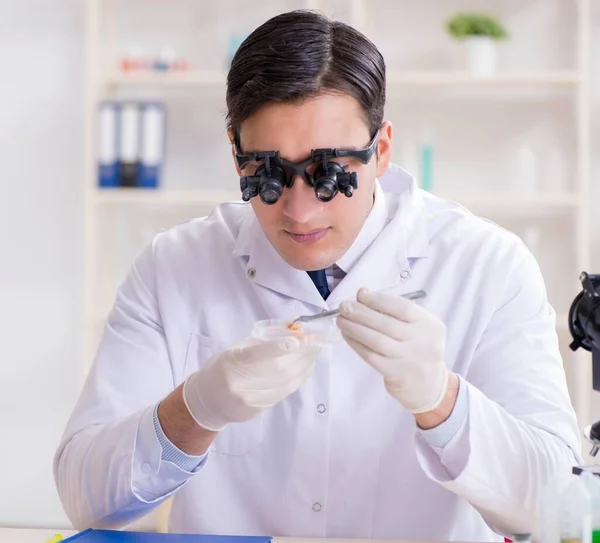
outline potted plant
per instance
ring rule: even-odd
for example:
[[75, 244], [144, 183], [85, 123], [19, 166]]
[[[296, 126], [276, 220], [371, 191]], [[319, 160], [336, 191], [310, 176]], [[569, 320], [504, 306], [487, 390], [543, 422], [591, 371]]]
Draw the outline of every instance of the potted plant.
[[496, 71], [497, 57], [496, 41], [507, 37], [508, 33], [498, 20], [492, 16], [480, 13], [458, 13], [447, 22], [447, 30], [454, 39], [466, 42], [468, 66], [471, 74], [481, 76], [491, 75]]

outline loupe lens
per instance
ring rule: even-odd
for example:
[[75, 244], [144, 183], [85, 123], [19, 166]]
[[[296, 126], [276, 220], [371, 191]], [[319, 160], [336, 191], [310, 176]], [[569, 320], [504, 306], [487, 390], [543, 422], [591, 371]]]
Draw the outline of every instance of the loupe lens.
[[282, 193], [282, 187], [277, 181], [271, 181], [264, 184], [261, 188], [260, 193], [260, 198], [264, 204], [271, 205], [277, 202]]
[[272, 204], [276, 202], [278, 198], [277, 194], [273, 191], [272, 190], [268, 190], [261, 193], [261, 198], [264, 203], [268, 204]]
[[335, 196], [337, 192], [337, 188], [336, 183], [329, 178], [318, 182], [315, 186], [315, 192], [317, 197], [320, 201], [327, 202], [331, 200]]

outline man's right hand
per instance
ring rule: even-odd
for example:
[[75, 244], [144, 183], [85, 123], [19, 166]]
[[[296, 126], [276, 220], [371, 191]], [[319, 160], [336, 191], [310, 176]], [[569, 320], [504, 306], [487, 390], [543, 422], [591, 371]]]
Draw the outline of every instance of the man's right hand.
[[201, 369], [191, 375], [184, 384], [183, 397], [188, 410], [198, 425], [209, 431], [220, 431], [229, 423], [246, 421], [261, 414], [300, 388], [311, 374], [322, 346], [313, 344], [309, 338], [286, 337], [274, 340], [262, 341], [249, 338], [211, 357]]

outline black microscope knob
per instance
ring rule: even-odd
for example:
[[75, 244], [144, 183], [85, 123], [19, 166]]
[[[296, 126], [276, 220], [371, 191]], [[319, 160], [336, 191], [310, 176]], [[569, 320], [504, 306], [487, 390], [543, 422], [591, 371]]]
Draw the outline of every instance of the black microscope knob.
[[600, 421], [596, 421], [591, 427], [590, 432], [590, 438], [597, 441], [600, 441]]

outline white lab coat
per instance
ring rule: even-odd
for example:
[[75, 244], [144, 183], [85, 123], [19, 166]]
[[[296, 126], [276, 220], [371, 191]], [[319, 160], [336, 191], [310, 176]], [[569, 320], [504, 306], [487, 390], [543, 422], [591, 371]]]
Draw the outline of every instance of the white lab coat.
[[[306, 273], [289, 267], [276, 253], [263, 234], [249, 205], [240, 202], [220, 204], [207, 219], [193, 220], [162, 233], [138, 256], [114, 303], [94, 365], [55, 458], [55, 478], [64, 507], [75, 527], [121, 527], [142, 515], [172, 494], [170, 531], [285, 536], [383, 538], [477, 541], [501, 540], [499, 533], [538, 530], [537, 505], [548, 479], [569, 476], [571, 466], [579, 461], [579, 431], [569, 399], [555, 329], [555, 319], [536, 263], [521, 241], [514, 235], [456, 205], [421, 191], [404, 171], [392, 166], [381, 181], [392, 221], [325, 302]], [[297, 392], [255, 420], [228, 426], [213, 442], [205, 466], [190, 474], [161, 459], [161, 450], [152, 425], [152, 407], [218, 351], [248, 335], [255, 320], [290, 317], [337, 307], [342, 300], [354, 298], [359, 287], [386, 288], [397, 284], [397, 293], [425, 289], [428, 295], [421, 303], [448, 325], [446, 363], [468, 389], [469, 415], [459, 434], [440, 451], [426, 444], [411, 415], [386, 393], [381, 377], [343, 342], [324, 349], [308, 382]]]

